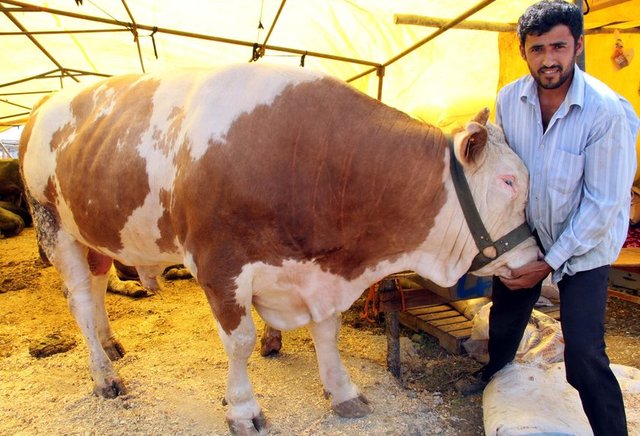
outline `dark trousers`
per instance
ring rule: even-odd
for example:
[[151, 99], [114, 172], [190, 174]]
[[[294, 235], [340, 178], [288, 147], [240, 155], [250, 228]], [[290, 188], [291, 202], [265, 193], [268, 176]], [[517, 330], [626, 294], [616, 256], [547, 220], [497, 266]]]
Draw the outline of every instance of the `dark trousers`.
[[[621, 390], [617, 381], [609, 366], [609, 360], [605, 351], [604, 328], [606, 304], [608, 293], [608, 282], [609, 266], [603, 266], [592, 270], [580, 272], [572, 276], [565, 275], [558, 285], [560, 292], [561, 325], [565, 343], [564, 355], [567, 380], [579, 393], [585, 413], [596, 436], [605, 435], [609, 436], [627, 435], [626, 418]], [[490, 311], [489, 326], [489, 351], [490, 361], [484, 369], [482, 378], [488, 380], [508, 363], [513, 360], [534, 306], [541, 292], [541, 282], [532, 288], [511, 291], [496, 277], [494, 277], [492, 295], [493, 304]]]

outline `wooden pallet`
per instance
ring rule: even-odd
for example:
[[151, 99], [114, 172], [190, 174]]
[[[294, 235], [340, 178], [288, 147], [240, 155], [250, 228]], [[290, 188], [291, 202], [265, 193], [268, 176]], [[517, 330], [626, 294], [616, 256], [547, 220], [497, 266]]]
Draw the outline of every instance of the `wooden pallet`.
[[471, 332], [472, 322], [462, 315], [454, 308], [448, 304], [442, 304], [440, 305], [428, 306], [411, 309], [399, 313], [399, 320], [405, 326], [415, 331], [424, 332], [438, 339], [440, 345], [448, 351], [454, 354], [463, 354], [462, 342], [470, 336]]
[[[473, 324], [471, 320], [469, 320], [449, 304], [441, 304], [415, 308], [402, 312], [398, 313], [400, 323], [406, 327], [418, 332], [424, 332], [438, 339], [440, 345], [452, 354], [464, 354], [465, 352], [462, 346], [463, 342], [470, 337]], [[548, 315], [557, 320], [560, 319], [559, 306], [555, 306], [536, 308], [538, 310]]]

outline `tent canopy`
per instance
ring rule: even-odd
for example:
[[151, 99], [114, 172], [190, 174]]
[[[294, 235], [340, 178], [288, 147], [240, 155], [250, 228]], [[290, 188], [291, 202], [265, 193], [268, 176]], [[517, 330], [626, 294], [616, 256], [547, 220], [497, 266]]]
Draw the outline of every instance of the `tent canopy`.
[[[491, 26], [513, 24], [532, 0], [407, 0], [400, 2], [385, 0], [192, 0], [185, 2], [162, 0], [54, 0], [35, 2], [0, 0], [0, 105], [0, 125], [22, 124], [34, 104], [46, 93], [113, 75], [198, 67], [249, 61], [284, 63], [322, 70], [350, 82], [359, 89], [414, 116], [442, 126], [460, 118], [470, 116], [484, 106], [493, 107], [497, 87], [512, 76], [526, 72], [518, 54], [512, 31], [506, 33], [449, 27], [456, 23], [482, 22]], [[584, 4], [586, 29], [597, 33], [587, 38], [587, 71], [600, 77], [632, 101], [638, 110], [638, 61], [621, 71], [613, 71], [610, 56], [617, 36], [625, 40], [625, 46], [639, 48], [640, 0], [590, 0]], [[397, 15], [439, 19], [445, 24], [442, 28], [395, 23]], [[623, 32], [615, 36], [613, 28]]]

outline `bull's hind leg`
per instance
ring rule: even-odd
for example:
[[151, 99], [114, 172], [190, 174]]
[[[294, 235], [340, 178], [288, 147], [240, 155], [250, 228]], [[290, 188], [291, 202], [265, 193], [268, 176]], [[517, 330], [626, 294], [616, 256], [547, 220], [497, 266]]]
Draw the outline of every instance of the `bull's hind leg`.
[[[106, 311], [105, 302], [106, 291], [109, 280], [110, 267], [105, 274], [97, 274], [93, 270], [91, 276], [91, 291], [95, 304], [96, 309], [95, 314], [96, 325], [98, 337], [103, 349], [111, 361], [117, 361], [124, 356], [125, 352], [124, 348], [113, 332], [110, 325]], [[101, 256], [94, 252], [92, 256]], [[102, 261], [106, 262], [107, 257]], [[74, 311], [74, 316], [77, 317]]]
[[[67, 301], [71, 311], [83, 335], [89, 351], [89, 364], [91, 375], [94, 381], [94, 392], [105, 397], [112, 398], [126, 391], [123, 383], [113, 368], [110, 357], [115, 359], [124, 352], [112, 335], [104, 304], [104, 297], [106, 289], [108, 267], [104, 257], [93, 257], [89, 255], [90, 251], [60, 229], [55, 216], [37, 202], [32, 202], [32, 208], [39, 244], [52, 264], [60, 273], [67, 291]], [[97, 273], [92, 275], [92, 268]]]
[[314, 341], [321, 379], [327, 396], [331, 396], [333, 409], [338, 415], [351, 418], [365, 416], [372, 411], [369, 401], [362, 395], [356, 385], [352, 383], [348, 374], [340, 358], [337, 345], [339, 331], [341, 323], [341, 316], [339, 313], [323, 322], [312, 322], [309, 327]]

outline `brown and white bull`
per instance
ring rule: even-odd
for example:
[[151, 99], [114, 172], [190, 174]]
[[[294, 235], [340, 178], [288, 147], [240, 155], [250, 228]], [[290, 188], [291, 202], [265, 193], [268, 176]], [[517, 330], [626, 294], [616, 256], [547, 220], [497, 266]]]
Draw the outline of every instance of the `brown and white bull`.
[[[20, 158], [40, 242], [67, 286], [69, 305], [86, 341], [96, 393], [109, 398], [125, 392], [125, 386], [110, 362], [124, 354], [110, 327], [103, 303], [107, 274], [112, 258], [139, 267], [151, 277], [169, 264], [184, 263], [204, 288], [229, 360], [227, 391], [227, 418], [232, 432], [249, 434], [266, 429], [266, 421], [253, 394], [246, 364], [257, 339], [250, 311], [252, 305], [268, 324], [282, 331], [308, 325], [316, 348], [321, 380], [336, 412], [343, 416], [361, 416], [372, 411], [368, 401], [350, 380], [336, 349], [340, 317], [369, 285], [392, 273], [410, 269], [443, 286], [453, 285], [469, 268], [478, 251], [467, 226], [451, 181], [447, 141], [441, 131], [387, 106], [330, 77], [307, 70], [252, 64], [207, 71], [111, 78], [77, 91], [63, 91], [36, 106], [21, 139]], [[487, 111], [454, 136], [455, 153], [462, 163], [481, 216], [491, 236], [497, 238], [523, 223], [528, 180], [525, 167], [506, 145], [500, 129], [486, 122]], [[503, 274], [537, 256], [535, 244], [531, 237], [477, 272]]]

